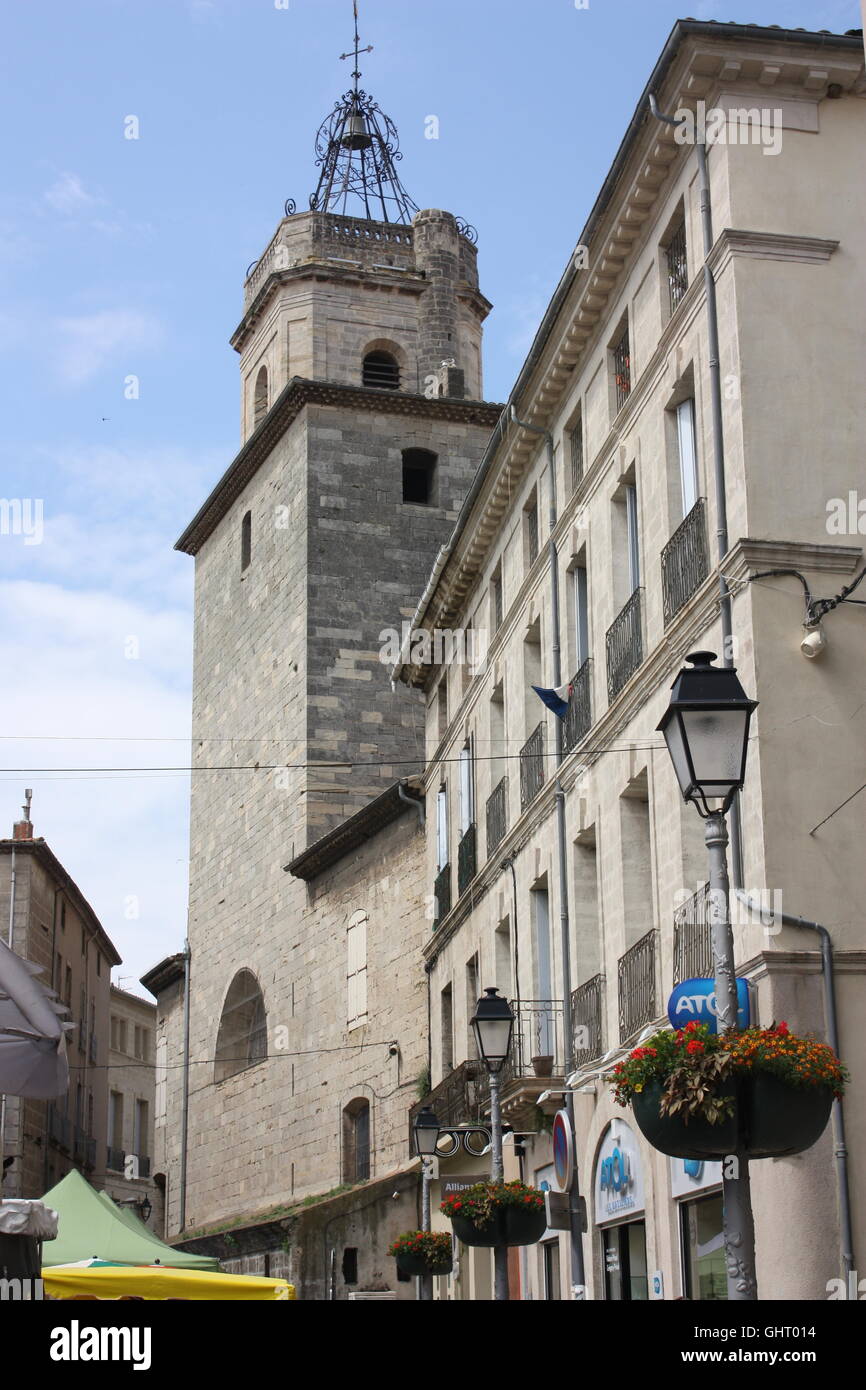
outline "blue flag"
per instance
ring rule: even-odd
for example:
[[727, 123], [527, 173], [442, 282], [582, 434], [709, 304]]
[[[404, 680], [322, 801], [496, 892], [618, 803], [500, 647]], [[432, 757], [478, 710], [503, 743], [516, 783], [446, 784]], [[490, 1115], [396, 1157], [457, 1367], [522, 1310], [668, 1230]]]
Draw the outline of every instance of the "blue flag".
[[569, 700], [574, 688], [570, 682], [556, 688], [544, 688], [533, 685], [532, 689], [536, 692], [545, 705], [558, 717], [564, 720], [569, 706]]

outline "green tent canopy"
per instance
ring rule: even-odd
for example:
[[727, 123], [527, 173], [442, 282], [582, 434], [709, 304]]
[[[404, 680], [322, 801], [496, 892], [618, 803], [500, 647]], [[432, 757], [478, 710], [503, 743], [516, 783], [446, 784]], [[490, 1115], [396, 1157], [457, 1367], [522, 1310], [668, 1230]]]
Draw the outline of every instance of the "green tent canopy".
[[44, 1196], [42, 1201], [59, 1214], [59, 1228], [57, 1238], [43, 1243], [43, 1265], [48, 1266], [73, 1263], [93, 1258], [108, 1262], [133, 1265], [158, 1264], [175, 1268], [204, 1271], [220, 1271], [217, 1258], [189, 1253], [169, 1246], [149, 1231], [132, 1212], [120, 1207], [104, 1192], [96, 1192], [77, 1170], [72, 1170]]

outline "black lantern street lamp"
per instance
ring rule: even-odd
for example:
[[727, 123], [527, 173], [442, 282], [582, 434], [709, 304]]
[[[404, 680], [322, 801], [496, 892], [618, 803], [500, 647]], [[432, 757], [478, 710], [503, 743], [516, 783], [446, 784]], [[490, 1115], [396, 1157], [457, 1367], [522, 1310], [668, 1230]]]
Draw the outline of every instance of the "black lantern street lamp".
[[[712, 932], [716, 1018], [720, 1033], [737, 1028], [738, 1006], [733, 934], [730, 921], [727, 858], [728, 836], [725, 815], [744, 780], [750, 721], [757, 702], [747, 697], [733, 667], [715, 667], [715, 653], [700, 651], [686, 657], [691, 669], [682, 668], [673, 685], [670, 703], [657, 729], [663, 733], [684, 800], [693, 804], [705, 822], [705, 839], [709, 859], [708, 914]], [[723, 1165], [724, 1234], [729, 1301], [752, 1301], [757, 1298], [753, 1224], [747, 1155], [741, 1151]]]
[[507, 1001], [499, 996], [496, 988], [486, 988], [484, 997], [479, 999], [471, 1023], [476, 1037], [479, 1053], [488, 1071], [491, 1075], [498, 1075], [510, 1051], [514, 1020], [514, 1015]]
[[[514, 1015], [507, 1000], [500, 997], [496, 988], [487, 988], [483, 997], [479, 999], [471, 1022], [475, 1035], [479, 1053], [489, 1074], [491, 1115], [491, 1178], [493, 1182], [502, 1182], [504, 1177], [500, 1096], [500, 1072], [510, 1052], [514, 1020]], [[507, 1246], [494, 1246], [494, 1299], [507, 1301], [509, 1297], [508, 1287]]]
[[[431, 1202], [430, 1198], [431, 1162], [436, 1153], [440, 1132], [439, 1122], [430, 1105], [423, 1107], [414, 1120], [413, 1128], [416, 1151], [421, 1159], [421, 1190], [422, 1202], [421, 1229], [428, 1232], [431, 1228]], [[424, 1301], [432, 1301], [432, 1275], [424, 1274], [419, 1277], [419, 1300]]]
[[440, 1131], [439, 1122], [430, 1106], [426, 1106], [417, 1115], [413, 1124], [416, 1152], [421, 1158], [433, 1157], [436, 1153]]
[[733, 667], [714, 667], [715, 653], [700, 651], [686, 657], [692, 669], [682, 669], [673, 685], [670, 703], [658, 727], [663, 734], [684, 799], [693, 803], [703, 818], [725, 813], [744, 782], [750, 720], [757, 703], [747, 697]]

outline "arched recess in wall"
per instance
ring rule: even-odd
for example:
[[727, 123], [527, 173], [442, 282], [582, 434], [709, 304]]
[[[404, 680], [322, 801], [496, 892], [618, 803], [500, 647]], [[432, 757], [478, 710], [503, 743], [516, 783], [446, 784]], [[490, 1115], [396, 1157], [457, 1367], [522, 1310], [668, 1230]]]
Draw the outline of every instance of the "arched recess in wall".
[[215, 1052], [214, 1080], [218, 1082], [247, 1069], [267, 1057], [267, 1018], [262, 991], [254, 974], [245, 968], [234, 976], [226, 996], [221, 1015]]
[[269, 404], [268, 395], [268, 373], [266, 365], [262, 365], [257, 373], [254, 391], [253, 412], [253, 429], [257, 428], [267, 413]]
[[396, 343], [386, 339], [379, 339], [368, 343], [362, 356], [362, 384], [368, 387], [391, 390], [399, 390], [406, 373], [406, 356]]
[[348, 1183], [366, 1181], [370, 1176], [370, 1105], [367, 1097], [356, 1097], [344, 1107], [342, 1114], [342, 1181]]

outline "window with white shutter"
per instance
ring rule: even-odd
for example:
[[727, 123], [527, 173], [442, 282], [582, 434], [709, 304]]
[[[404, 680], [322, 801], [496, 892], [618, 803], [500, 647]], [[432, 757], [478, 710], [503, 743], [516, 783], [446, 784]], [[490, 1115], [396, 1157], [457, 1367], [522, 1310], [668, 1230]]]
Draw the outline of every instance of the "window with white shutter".
[[347, 1022], [350, 1029], [366, 1021], [367, 1017], [367, 914], [362, 910], [358, 910], [350, 919], [347, 931]]

